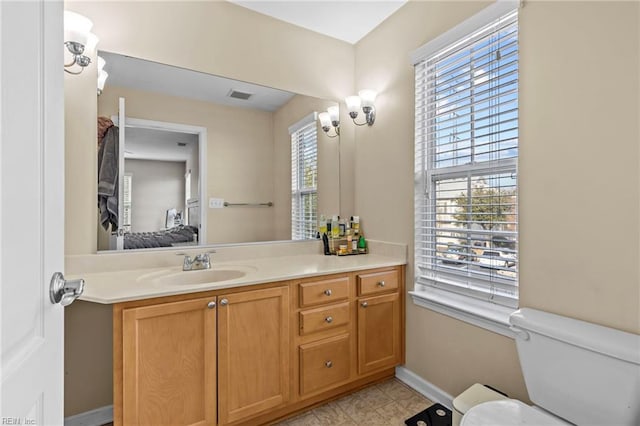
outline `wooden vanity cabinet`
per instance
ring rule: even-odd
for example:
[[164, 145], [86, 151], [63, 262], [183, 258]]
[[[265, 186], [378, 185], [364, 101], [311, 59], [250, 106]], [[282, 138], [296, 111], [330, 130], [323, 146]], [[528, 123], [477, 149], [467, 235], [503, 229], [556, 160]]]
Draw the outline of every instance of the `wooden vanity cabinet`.
[[289, 370], [289, 287], [275, 287], [270, 289], [248, 291], [232, 294], [218, 296], [218, 422], [223, 425], [245, 419], [264, 411], [283, 405], [289, 400], [290, 379]]
[[358, 272], [350, 272], [283, 282], [119, 303], [113, 306], [114, 338], [114, 425], [224, 425], [265, 424], [394, 375], [394, 367], [404, 362], [403, 310], [404, 267], [396, 266]]
[[[131, 302], [114, 306], [114, 424], [119, 425], [221, 425], [238, 422], [287, 403], [290, 395], [289, 340], [289, 286], [284, 286], [211, 295], [194, 299], [162, 302]], [[164, 299], [185, 299], [184, 295]]]
[[215, 296], [191, 300], [179, 301], [148, 306], [126, 308], [122, 310], [122, 425], [214, 425], [216, 421], [216, 324]]
[[403, 360], [403, 332], [402, 327], [404, 314], [402, 309], [400, 288], [403, 278], [401, 269], [388, 270], [357, 274], [358, 288], [357, 318], [358, 330], [358, 374], [364, 374], [387, 367], [391, 367], [401, 364]]

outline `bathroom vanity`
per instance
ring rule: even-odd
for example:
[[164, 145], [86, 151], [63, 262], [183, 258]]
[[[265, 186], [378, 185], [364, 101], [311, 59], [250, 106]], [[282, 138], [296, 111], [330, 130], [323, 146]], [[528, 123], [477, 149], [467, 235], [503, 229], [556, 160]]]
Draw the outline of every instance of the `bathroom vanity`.
[[[183, 272], [176, 267], [88, 274], [84, 300], [113, 304], [113, 368], [114, 424], [181, 424], [190, 425], [265, 424], [395, 374], [394, 367], [404, 362], [404, 260], [380, 255], [355, 256], [349, 259], [318, 255], [301, 255], [217, 263], [211, 270]], [[202, 283], [201, 273], [223, 278], [218, 282]]]

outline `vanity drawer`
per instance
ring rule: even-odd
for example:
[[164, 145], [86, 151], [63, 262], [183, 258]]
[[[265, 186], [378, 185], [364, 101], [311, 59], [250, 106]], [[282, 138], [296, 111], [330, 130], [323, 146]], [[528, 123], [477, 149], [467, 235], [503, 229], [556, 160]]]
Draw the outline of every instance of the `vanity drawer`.
[[303, 307], [332, 303], [337, 301], [346, 300], [349, 295], [349, 277], [341, 277], [339, 278], [330, 279], [319, 281], [309, 282], [300, 284], [300, 306]]
[[389, 271], [378, 272], [366, 274], [358, 274], [358, 292], [359, 296], [375, 294], [395, 290], [398, 288], [399, 281], [398, 270], [391, 270]]
[[304, 335], [320, 331], [332, 329], [349, 323], [349, 303], [347, 302], [303, 311], [300, 311], [299, 318], [300, 335]]
[[350, 377], [350, 364], [351, 360], [350, 351], [351, 346], [349, 333], [339, 336], [300, 346], [300, 391], [301, 395], [311, 394], [317, 391], [331, 387], [349, 379]]

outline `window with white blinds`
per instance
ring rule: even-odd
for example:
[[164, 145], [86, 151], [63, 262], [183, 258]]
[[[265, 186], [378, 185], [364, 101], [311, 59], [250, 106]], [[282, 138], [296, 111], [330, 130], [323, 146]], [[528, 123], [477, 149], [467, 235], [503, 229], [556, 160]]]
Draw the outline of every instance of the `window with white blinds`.
[[457, 27], [457, 38], [444, 45], [441, 41], [437, 49], [415, 63], [416, 92], [415, 173], [415, 240], [416, 284], [434, 287], [509, 307], [518, 307], [518, 224], [517, 195], [518, 119], [518, 10], [491, 19], [464, 36]]
[[292, 240], [312, 239], [316, 237], [317, 227], [317, 161], [318, 157], [317, 144], [317, 126], [314, 113], [290, 128], [291, 140], [291, 181], [292, 185], [291, 204], [291, 218]]

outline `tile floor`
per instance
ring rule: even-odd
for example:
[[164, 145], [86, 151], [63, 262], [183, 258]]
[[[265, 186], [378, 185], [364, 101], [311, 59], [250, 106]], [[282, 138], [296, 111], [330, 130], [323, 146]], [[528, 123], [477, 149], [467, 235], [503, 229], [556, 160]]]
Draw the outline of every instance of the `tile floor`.
[[[276, 424], [275, 426], [353, 426], [357, 425], [378, 426], [405, 426], [404, 421], [433, 404], [433, 403], [395, 378], [366, 388], [357, 392], [320, 406]], [[112, 422], [102, 426], [113, 426]]]
[[356, 425], [379, 426], [404, 426], [404, 421], [414, 415], [430, 406], [432, 402], [394, 378], [376, 385], [371, 386], [337, 400], [328, 403], [276, 424], [278, 426], [352, 426]]

